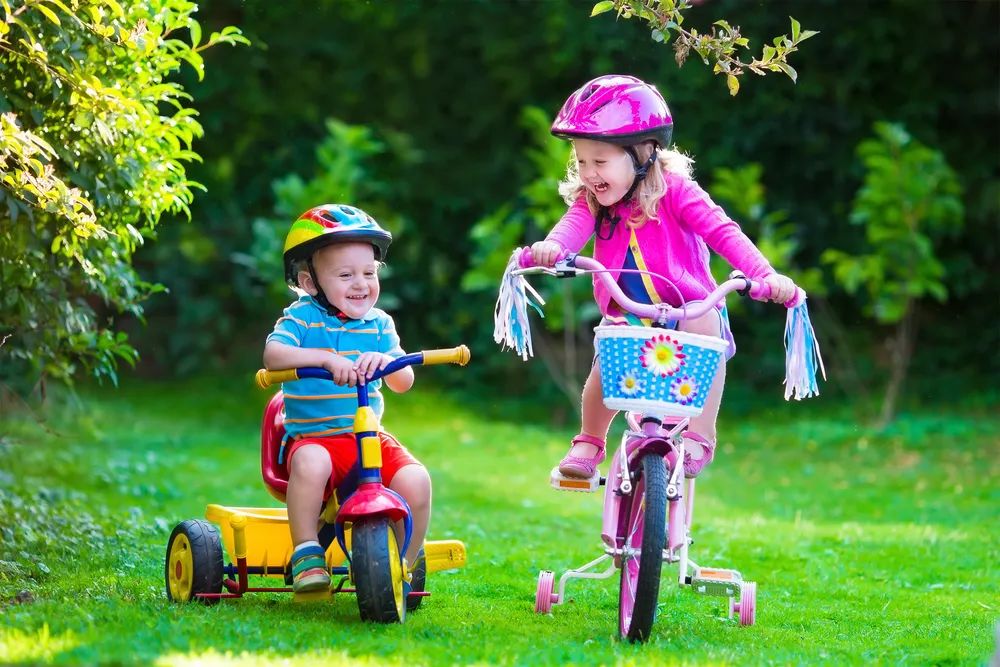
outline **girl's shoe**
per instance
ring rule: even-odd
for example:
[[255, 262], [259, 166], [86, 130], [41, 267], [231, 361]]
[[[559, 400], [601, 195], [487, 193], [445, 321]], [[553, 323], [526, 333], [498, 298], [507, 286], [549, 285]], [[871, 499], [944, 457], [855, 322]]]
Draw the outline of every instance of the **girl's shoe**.
[[685, 446], [684, 467], [685, 477], [690, 478], [697, 477], [702, 471], [713, 459], [716, 445], [697, 433], [690, 431], [685, 431], [684, 436], [686, 440], [693, 441], [701, 445], [701, 454], [698, 458], [694, 458], [688, 445]]
[[330, 587], [331, 579], [326, 566], [325, 553], [321, 546], [315, 542], [309, 543], [307, 542], [296, 548], [292, 554], [291, 561], [293, 581], [292, 585], [294, 593], [301, 593], [318, 591]]
[[588, 443], [599, 449], [595, 455], [588, 457], [574, 456], [568, 453], [560, 462], [558, 468], [560, 473], [568, 477], [585, 478], [589, 479], [595, 475], [598, 465], [605, 460], [606, 440], [580, 433], [571, 440], [571, 449], [579, 442]]

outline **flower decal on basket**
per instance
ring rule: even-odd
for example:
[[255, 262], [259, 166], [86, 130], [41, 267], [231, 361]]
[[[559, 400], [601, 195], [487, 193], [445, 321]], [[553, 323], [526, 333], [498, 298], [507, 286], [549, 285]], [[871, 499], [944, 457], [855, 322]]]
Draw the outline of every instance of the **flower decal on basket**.
[[623, 374], [619, 380], [619, 389], [621, 393], [627, 396], [634, 396], [643, 389], [643, 383], [638, 379], [637, 375], [634, 371], [630, 371]]
[[670, 397], [679, 404], [684, 405], [688, 405], [693, 402], [698, 394], [698, 385], [694, 379], [685, 375], [674, 380], [670, 386]]
[[684, 360], [686, 356], [683, 352], [683, 344], [666, 334], [660, 334], [646, 341], [640, 352], [642, 366], [650, 372], [665, 377], [674, 373], [685, 364]]

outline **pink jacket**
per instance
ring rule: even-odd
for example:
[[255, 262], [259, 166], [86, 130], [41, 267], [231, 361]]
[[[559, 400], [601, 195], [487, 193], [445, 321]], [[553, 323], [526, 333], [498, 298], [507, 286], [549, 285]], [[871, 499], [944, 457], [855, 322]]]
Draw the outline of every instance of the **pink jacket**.
[[[686, 301], [704, 299], [717, 285], [709, 270], [709, 247], [734, 266], [756, 281], [776, 272], [754, 244], [696, 182], [682, 176], [668, 172], [665, 176], [668, 190], [658, 206], [658, 218], [648, 221], [636, 230], [636, 237], [648, 270], [666, 276], [674, 283]], [[590, 212], [584, 195], [571, 205], [560, 221], [548, 235], [547, 239], [572, 252], [579, 252], [594, 233], [595, 218]], [[610, 240], [595, 240], [594, 258], [612, 270], [612, 275], [617, 281], [624, 263], [631, 232], [625, 222], [634, 203], [612, 206], [611, 214], [622, 216]], [[594, 276], [595, 298], [602, 313], [608, 316], [609, 292]], [[659, 280], [652, 281], [664, 301], [676, 302], [676, 293]]]

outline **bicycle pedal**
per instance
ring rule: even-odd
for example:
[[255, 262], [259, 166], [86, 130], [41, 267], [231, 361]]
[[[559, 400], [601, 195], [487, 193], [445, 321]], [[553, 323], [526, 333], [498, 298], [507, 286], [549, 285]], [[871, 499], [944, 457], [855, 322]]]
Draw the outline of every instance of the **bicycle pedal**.
[[559, 472], [558, 467], [556, 467], [551, 471], [550, 478], [550, 485], [554, 488], [558, 490], [580, 492], [596, 492], [601, 485], [602, 479], [599, 471], [595, 471], [595, 474], [589, 478], [584, 478], [568, 477]]
[[732, 597], [739, 594], [742, 583], [742, 575], [737, 570], [717, 568], [696, 568], [694, 575], [691, 579], [691, 586], [696, 593], [708, 595]]

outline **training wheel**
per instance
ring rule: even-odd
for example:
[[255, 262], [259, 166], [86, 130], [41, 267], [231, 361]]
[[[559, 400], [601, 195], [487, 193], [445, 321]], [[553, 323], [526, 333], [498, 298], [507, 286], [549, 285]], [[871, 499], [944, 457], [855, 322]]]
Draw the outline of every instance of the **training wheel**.
[[751, 581], [744, 581], [741, 586], [740, 598], [740, 602], [735, 602], [733, 597], [729, 599], [730, 609], [730, 617], [737, 611], [739, 614], [739, 621], [740, 625], [747, 626], [753, 625], [755, 621], [756, 591], [756, 583]]
[[558, 594], [553, 594], [554, 574], [552, 571], [543, 570], [539, 572], [536, 594], [535, 612], [542, 614], [550, 612], [553, 603], [558, 601]]

